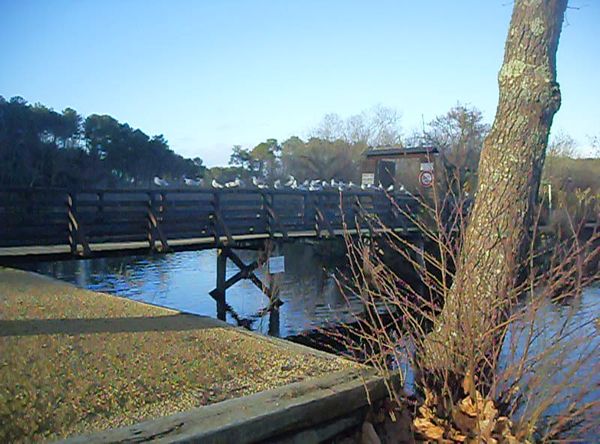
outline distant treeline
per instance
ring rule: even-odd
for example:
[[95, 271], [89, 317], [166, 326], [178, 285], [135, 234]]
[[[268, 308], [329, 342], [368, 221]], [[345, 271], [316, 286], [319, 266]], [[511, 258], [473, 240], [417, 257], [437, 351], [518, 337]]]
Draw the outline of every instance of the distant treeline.
[[[161, 177], [172, 187], [186, 186], [184, 178], [192, 179], [189, 186], [211, 186], [212, 178], [222, 183], [234, 181], [251, 186], [253, 176], [266, 184], [287, 181], [291, 174], [299, 182], [316, 179], [359, 183], [364, 150], [370, 147], [431, 145], [439, 148], [441, 171], [436, 171], [436, 182], [442, 193], [450, 191], [455, 195], [475, 193], [477, 186], [479, 155], [489, 128], [478, 108], [458, 104], [426, 124], [424, 128], [407, 135], [402, 132], [399, 113], [393, 109], [379, 106], [344, 119], [335, 114], [327, 114], [304, 140], [294, 136], [282, 142], [270, 138], [252, 148], [234, 145], [228, 166], [207, 169], [200, 158], [188, 159], [173, 152], [162, 135], [150, 137], [140, 130], [119, 122], [111, 116], [94, 114], [84, 118], [70, 107], [59, 113], [41, 104], [31, 105], [18, 96], [6, 101], [0, 95], [0, 186], [113, 187], [155, 187], [154, 177]], [[562, 193], [570, 195], [577, 190], [586, 190], [593, 195], [600, 193], [600, 161], [597, 154], [594, 159], [576, 159], [576, 142], [566, 134], [558, 133], [553, 137], [548, 149], [543, 178], [544, 184], [553, 183], [553, 201]], [[595, 150], [600, 150], [600, 139], [596, 137], [590, 141]], [[544, 185], [542, 195], [548, 191]]]
[[184, 176], [194, 178], [203, 176], [205, 169], [200, 158], [187, 159], [173, 152], [162, 135], [150, 137], [140, 130], [119, 122], [111, 116], [94, 114], [84, 118], [73, 109], [67, 108], [60, 113], [40, 104], [31, 105], [19, 96], [7, 101], [0, 95], [0, 186], [53, 187], [138, 187], [151, 185], [155, 176], [178, 179]]
[[326, 181], [360, 182], [364, 150], [370, 148], [427, 145], [439, 148], [443, 170], [437, 175], [439, 184], [446, 189], [451, 188], [474, 190], [476, 186], [478, 161], [484, 138], [489, 130], [479, 110], [459, 104], [446, 113], [436, 118], [428, 124], [424, 131], [404, 135], [401, 129], [399, 113], [390, 108], [379, 106], [344, 119], [335, 114], [327, 114], [311, 132], [306, 140], [294, 136], [280, 143], [275, 139], [268, 139], [253, 148], [234, 146], [228, 167], [211, 168], [207, 175], [222, 182], [232, 181], [237, 178], [247, 182], [252, 177], [259, 177], [268, 184], [292, 176], [299, 181], [318, 179]]

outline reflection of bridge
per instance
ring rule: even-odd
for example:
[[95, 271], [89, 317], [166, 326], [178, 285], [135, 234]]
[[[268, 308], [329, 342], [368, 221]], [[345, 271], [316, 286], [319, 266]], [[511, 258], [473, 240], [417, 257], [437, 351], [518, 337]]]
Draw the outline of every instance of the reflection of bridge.
[[[13, 263], [18, 260], [53, 260], [94, 257], [122, 254], [144, 254], [156, 251], [161, 252], [218, 248], [216, 288], [210, 294], [216, 299], [219, 317], [224, 319], [226, 308], [225, 290], [242, 279], [249, 279], [270, 298], [270, 307], [276, 305], [277, 295], [254, 274], [259, 263], [244, 264], [232, 249], [239, 248], [261, 249], [268, 240], [282, 242], [300, 239], [320, 239], [360, 233], [375, 234], [384, 230], [392, 230], [404, 236], [415, 234], [417, 229], [406, 214], [413, 214], [417, 207], [416, 201], [408, 196], [391, 196], [381, 191], [346, 190], [300, 191], [294, 190], [230, 189], [208, 190], [112, 190], [18, 189], [0, 189], [0, 263]], [[240, 271], [227, 279], [226, 272], [227, 258], [233, 262]]]
[[356, 233], [356, 221], [365, 229], [374, 229], [373, 219], [377, 219], [388, 228], [409, 233], [414, 227], [399, 208], [410, 211], [415, 209], [415, 201], [405, 196], [393, 200], [381, 191], [318, 191], [225, 189], [219, 190], [102, 190], [69, 191], [62, 189], [0, 189], [0, 257], [45, 256], [58, 259], [70, 256], [88, 257], [124, 253], [136, 253], [154, 251], [168, 251], [241, 246], [254, 240], [333, 237], [342, 235], [345, 221], [350, 231]]

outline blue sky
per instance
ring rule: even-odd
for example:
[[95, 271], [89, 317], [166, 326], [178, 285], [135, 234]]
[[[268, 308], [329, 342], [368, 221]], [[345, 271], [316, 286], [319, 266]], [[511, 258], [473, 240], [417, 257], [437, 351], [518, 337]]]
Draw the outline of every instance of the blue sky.
[[[497, 102], [497, 78], [512, 6], [510, 0], [331, 1], [253, 1], [37, 0], [0, 0], [0, 94], [6, 98], [19, 95], [31, 102], [40, 102], [59, 110], [71, 106], [84, 115], [105, 112], [150, 134], [164, 134], [174, 150], [186, 156], [201, 156], [208, 165], [225, 164], [234, 143], [250, 147], [269, 137], [283, 140], [292, 135], [305, 136], [326, 113], [335, 112], [345, 117], [380, 104], [400, 110], [405, 133], [442, 114], [459, 101], [479, 107], [491, 123]], [[578, 140], [582, 152], [588, 151], [588, 136], [600, 135], [600, 0], [572, 0], [563, 31], [558, 53], [558, 77], [563, 93], [563, 105], [555, 120], [554, 131], [563, 130]]]

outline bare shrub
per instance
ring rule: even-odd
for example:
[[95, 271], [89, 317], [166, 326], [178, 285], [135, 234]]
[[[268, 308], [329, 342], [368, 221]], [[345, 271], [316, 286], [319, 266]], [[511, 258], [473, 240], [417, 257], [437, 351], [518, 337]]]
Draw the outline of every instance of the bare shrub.
[[[387, 227], [375, 217], [345, 222], [360, 233], [367, 228], [371, 235], [352, 237], [346, 229], [345, 240], [350, 270], [338, 279], [338, 284], [346, 297], [359, 296], [365, 309], [336, 336], [352, 357], [377, 368], [391, 382], [393, 374], [400, 374], [402, 389], [389, 385], [389, 397], [399, 405], [406, 406], [409, 398], [416, 402], [413, 424], [419, 439], [477, 442], [544, 442], [566, 436], [585, 436], [600, 411], [598, 364], [600, 360], [600, 341], [598, 335], [598, 314], [600, 303], [583, 294], [583, 289], [599, 280], [600, 231], [584, 217], [567, 215], [559, 233], [540, 225], [541, 210], [535, 215], [526, 260], [512, 268], [518, 285], [503, 298], [509, 305], [496, 308], [498, 312], [496, 326], [483, 334], [466, 329], [452, 333], [463, 337], [465, 344], [486, 343], [485, 350], [463, 350], [469, 361], [467, 372], [458, 379], [453, 372], [423, 373], [420, 363], [422, 346], [443, 306], [443, 302], [451, 287], [468, 215], [469, 201], [464, 195], [450, 191], [439, 197], [436, 190], [430, 204], [417, 197], [428, 216], [415, 217], [394, 200], [393, 205], [418, 228], [418, 235], [411, 237]], [[598, 215], [598, 204], [587, 194], [578, 194], [578, 204], [585, 215]], [[414, 273], [415, 279], [406, 280], [406, 273], [392, 266], [388, 258], [400, 258]], [[479, 314], [461, 306], [456, 315], [459, 323]]]

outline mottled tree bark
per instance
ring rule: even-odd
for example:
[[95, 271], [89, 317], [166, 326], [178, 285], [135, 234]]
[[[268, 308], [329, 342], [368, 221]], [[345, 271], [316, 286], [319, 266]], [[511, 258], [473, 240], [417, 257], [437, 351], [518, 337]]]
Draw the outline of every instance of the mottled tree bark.
[[551, 123], [560, 105], [560, 93], [556, 78], [556, 51], [568, 0], [516, 0], [506, 43], [504, 60], [499, 75], [499, 100], [494, 124], [484, 144], [479, 165], [479, 181], [478, 190], [466, 232], [454, 282], [432, 333], [427, 336], [420, 357], [426, 371], [442, 371], [462, 375], [481, 365], [500, 338], [494, 328], [504, 318], [516, 284], [517, 269], [522, 260], [540, 180]]

